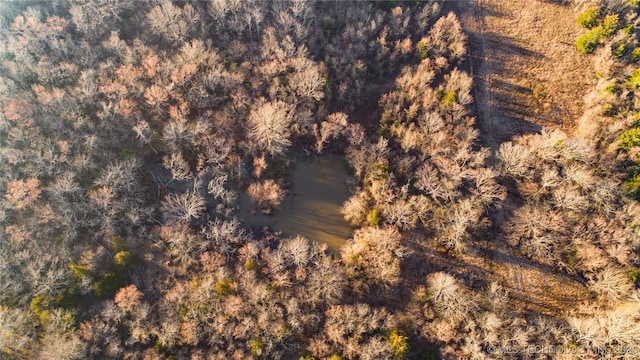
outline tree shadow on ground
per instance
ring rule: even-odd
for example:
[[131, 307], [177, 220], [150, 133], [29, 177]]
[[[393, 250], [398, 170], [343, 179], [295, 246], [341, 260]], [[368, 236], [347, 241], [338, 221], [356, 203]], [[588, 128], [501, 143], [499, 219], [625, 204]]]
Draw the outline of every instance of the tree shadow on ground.
[[[498, 80], [499, 77], [505, 79], [519, 79], [512, 72], [509, 62], [515, 58], [520, 58], [524, 61], [539, 60], [545, 57], [541, 54], [530, 50], [515, 43], [511, 38], [496, 33], [486, 32], [478, 19], [482, 16], [508, 16], [488, 9], [481, 8], [473, 11], [466, 10], [462, 15], [464, 28], [468, 36], [469, 56], [468, 61], [471, 73], [474, 78], [474, 114], [478, 119], [478, 125], [484, 145], [496, 150], [502, 142], [510, 141], [515, 136], [530, 133], [537, 133], [541, 132], [541, 126], [527, 120], [531, 114], [534, 95], [533, 90], [520, 84]], [[492, 13], [480, 15], [474, 13], [483, 11]], [[487, 51], [490, 47], [493, 56], [488, 57]]]

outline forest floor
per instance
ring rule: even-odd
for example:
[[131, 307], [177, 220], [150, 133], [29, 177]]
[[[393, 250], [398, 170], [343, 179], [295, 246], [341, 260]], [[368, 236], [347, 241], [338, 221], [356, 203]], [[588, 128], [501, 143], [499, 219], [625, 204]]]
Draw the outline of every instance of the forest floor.
[[[483, 144], [494, 151], [504, 142], [519, 134], [538, 132], [544, 127], [559, 128], [570, 134], [583, 110], [583, 98], [587, 90], [593, 86], [592, 64], [588, 57], [575, 51], [575, 39], [584, 31], [575, 23], [576, 12], [572, 7], [548, 1], [476, 0], [463, 0], [449, 5], [457, 12], [468, 36], [471, 71], [475, 82], [474, 92], [477, 120]], [[545, 265], [526, 260], [498, 236], [485, 243], [471, 245], [467, 254], [455, 260], [414, 243], [414, 250], [439, 264], [441, 269], [457, 273], [465, 279], [467, 284], [476, 288], [485, 287], [491, 282], [496, 282], [508, 291], [510, 300], [515, 311], [552, 314], [567, 313], [581, 304], [591, 300], [592, 296], [581, 280]]]

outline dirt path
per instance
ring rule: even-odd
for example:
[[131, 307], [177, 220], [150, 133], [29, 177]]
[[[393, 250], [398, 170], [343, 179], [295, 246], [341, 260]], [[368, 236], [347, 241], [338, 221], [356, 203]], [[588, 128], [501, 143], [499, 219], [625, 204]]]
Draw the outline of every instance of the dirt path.
[[558, 127], [569, 132], [573, 130], [576, 119], [581, 115], [584, 95], [594, 80], [591, 59], [575, 50], [575, 39], [584, 32], [574, 21], [576, 14], [572, 7], [548, 1], [535, 0], [527, 1], [499, 0], [463, 0], [458, 3], [458, 13], [464, 28], [469, 36], [469, 50], [473, 75], [475, 79], [475, 93], [479, 124], [484, 144], [494, 149], [501, 143], [508, 140], [514, 135], [530, 132], [538, 132], [543, 127]]

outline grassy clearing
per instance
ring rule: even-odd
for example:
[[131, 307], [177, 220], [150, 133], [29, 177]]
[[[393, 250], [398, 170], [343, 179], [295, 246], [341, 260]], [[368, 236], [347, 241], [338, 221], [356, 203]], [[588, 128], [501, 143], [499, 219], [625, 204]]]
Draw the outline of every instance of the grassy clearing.
[[508, 139], [515, 134], [538, 130], [540, 126], [556, 126], [570, 132], [575, 126], [575, 120], [583, 113], [583, 98], [587, 89], [595, 83], [594, 75], [586, 69], [592, 68], [590, 57], [575, 52], [575, 39], [585, 32], [576, 21], [576, 13], [572, 7], [542, 1], [520, 2], [501, 0], [472, 0], [473, 7], [465, 3], [462, 18], [467, 31], [471, 31], [470, 42], [471, 53], [479, 54], [472, 59], [476, 81], [479, 86], [476, 97], [483, 139], [485, 144], [492, 147]]

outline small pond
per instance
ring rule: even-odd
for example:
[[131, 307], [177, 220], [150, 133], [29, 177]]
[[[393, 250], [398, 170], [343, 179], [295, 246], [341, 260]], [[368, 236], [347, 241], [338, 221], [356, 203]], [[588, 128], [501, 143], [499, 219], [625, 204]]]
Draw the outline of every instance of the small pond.
[[347, 171], [343, 157], [333, 154], [326, 154], [309, 159], [298, 160], [296, 166], [293, 178], [293, 184], [281, 206], [270, 216], [264, 215], [260, 213], [252, 214], [253, 205], [246, 192], [242, 192], [239, 199], [240, 203], [240, 214], [247, 225], [254, 227], [267, 226], [274, 231], [282, 231], [284, 236], [292, 236], [299, 234], [312, 241], [327, 243], [330, 250], [337, 252], [351, 235], [352, 231], [340, 213], [340, 208], [350, 195], [346, 183]]

